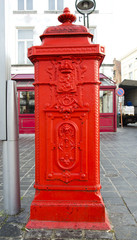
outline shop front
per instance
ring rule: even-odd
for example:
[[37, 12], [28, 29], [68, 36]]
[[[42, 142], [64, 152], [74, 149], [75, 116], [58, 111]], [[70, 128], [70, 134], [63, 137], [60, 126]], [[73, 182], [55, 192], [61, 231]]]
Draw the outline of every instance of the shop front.
[[116, 130], [116, 117], [115, 96], [115, 88], [113, 87], [108, 88], [104, 87], [100, 87], [100, 131], [103, 132], [115, 132]]
[[103, 74], [100, 74], [100, 83], [101, 81], [100, 90], [100, 132], [115, 132], [117, 129], [117, 121], [116, 100], [116, 86], [113, 80], [109, 79], [108, 77]]
[[[34, 116], [35, 107], [34, 109], [35, 103], [35, 98], [33, 82], [34, 82], [34, 75], [32, 74], [15, 74], [17, 75], [12, 75], [12, 80], [16, 81], [17, 85], [18, 99], [18, 104], [19, 126], [19, 133], [22, 134], [31, 134], [35, 133], [35, 114]], [[117, 128], [116, 115], [117, 117], [116, 108], [116, 86], [114, 82], [106, 76], [104, 74], [100, 74], [100, 83], [101, 81], [100, 88], [100, 132], [115, 132]]]
[[12, 75], [12, 80], [16, 81], [17, 88], [18, 106], [19, 125], [19, 133], [22, 134], [31, 134], [35, 133], [35, 117], [34, 113], [35, 109], [35, 98], [33, 82], [34, 82], [34, 75], [32, 74], [17, 74], [13, 76]]

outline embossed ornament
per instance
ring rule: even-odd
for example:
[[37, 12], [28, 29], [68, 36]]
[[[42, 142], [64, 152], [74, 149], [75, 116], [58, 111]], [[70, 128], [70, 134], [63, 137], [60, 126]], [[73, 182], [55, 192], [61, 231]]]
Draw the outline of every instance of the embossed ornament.
[[66, 60], [61, 61], [61, 63], [58, 69], [58, 81], [57, 92], [76, 92], [75, 75], [75, 73], [73, 65], [71, 60], [70, 60], [64, 59]]
[[75, 166], [76, 160], [75, 148], [76, 136], [75, 131], [76, 131], [73, 125], [69, 123], [65, 123], [61, 125], [58, 130], [58, 154], [57, 161], [59, 166], [63, 169], [70, 169]]
[[55, 107], [57, 110], [58, 108], [60, 112], [74, 112], [74, 110], [78, 108], [78, 104], [76, 99], [72, 94], [68, 95], [70, 94], [66, 94], [64, 95], [58, 95], [57, 99], [58, 101], [57, 105]]

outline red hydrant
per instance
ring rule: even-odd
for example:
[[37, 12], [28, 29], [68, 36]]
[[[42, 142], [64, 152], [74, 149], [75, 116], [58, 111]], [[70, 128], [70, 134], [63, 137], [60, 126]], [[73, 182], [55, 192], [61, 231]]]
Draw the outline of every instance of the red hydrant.
[[35, 66], [35, 158], [36, 165], [35, 174], [35, 187], [36, 191], [34, 200], [32, 201], [30, 213], [30, 219], [26, 228], [69, 228], [76, 229], [80, 228], [87, 229], [110, 229], [110, 225], [106, 215], [105, 208], [100, 191], [101, 187], [100, 182], [100, 155], [99, 122], [99, 69], [104, 57], [104, 48], [97, 44], [92, 43], [93, 34], [92, 36], [84, 26], [78, 26], [71, 23], [77, 18], [70, 13], [69, 9], [65, 8], [63, 14], [57, 17], [62, 24], [58, 26], [47, 28], [41, 36], [42, 45], [29, 48], [28, 52], [28, 56]]

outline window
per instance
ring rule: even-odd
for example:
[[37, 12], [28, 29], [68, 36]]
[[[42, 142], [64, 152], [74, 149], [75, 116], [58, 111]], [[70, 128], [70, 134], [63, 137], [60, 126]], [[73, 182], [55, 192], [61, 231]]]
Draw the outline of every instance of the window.
[[49, 10], [63, 10], [64, 6], [64, 1], [62, 0], [49, 0]]
[[18, 10], [33, 10], [33, 0], [18, 0]]
[[107, 91], [100, 90], [100, 113], [113, 113], [113, 92], [109, 90]]
[[129, 72], [129, 79], [132, 80], [133, 78], [133, 72]]
[[117, 77], [116, 76], [116, 70], [113, 70], [113, 78]]
[[34, 114], [34, 107], [35, 103], [34, 96], [34, 91], [20, 91], [20, 114]]
[[90, 27], [89, 30], [90, 33], [93, 34], [93, 43], [97, 43], [97, 32], [96, 34], [97, 30], [96, 32], [96, 27]]
[[18, 32], [18, 64], [30, 64], [30, 62], [28, 58], [27, 59], [27, 54], [28, 48], [32, 46], [33, 44], [33, 30], [31, 29], [19, 29]]

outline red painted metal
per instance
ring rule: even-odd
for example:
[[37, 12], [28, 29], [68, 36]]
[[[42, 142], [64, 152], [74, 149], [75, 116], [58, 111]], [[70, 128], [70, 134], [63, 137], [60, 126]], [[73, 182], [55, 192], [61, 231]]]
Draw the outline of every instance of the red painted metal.
[[65, 8], [63, 13], [59, 18], [63, 25], [48, 28], [41, 37], [43, 45], [31, 47], [28, 51], [28, 56], [35, 66], [35, 147], [35, 158], [36, 162], [35, 181], [35, 185], [36, 193], [31, 205], [30, 215], [30, 219], [26, 227], [29, 228], [71, 228], [75, 229], [79, 228], [96, 229], [110, 229], [110, 225], [106, 215], [105, 208], [100, 191], [101, 187], [100, 182], [100, 163], [99, 130], [99, 67], [104, 57], [104, 48], [91, 42], [93, 36], [90, 34], [84, 26], [77, 26], [72, 23], [74, 16], [70, 13], [68, 8]]

